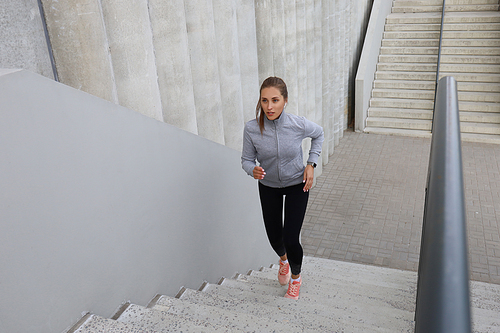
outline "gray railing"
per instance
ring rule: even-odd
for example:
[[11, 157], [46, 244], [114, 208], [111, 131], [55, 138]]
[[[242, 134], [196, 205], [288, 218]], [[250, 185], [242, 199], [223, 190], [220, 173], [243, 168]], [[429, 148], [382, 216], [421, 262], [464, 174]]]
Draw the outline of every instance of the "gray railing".
[[55, 81], [59, 82], [59, 80], [54, 57], [51, 44], [49, 35], [46, 22], [45, 15], [43, 7], [42, 2], [41, 0], [37, 0], [42, 23], [47, 45], [48, 51], [49, 56], [51, 63], [54, 79]]
[[419, 266], [415, 320], [415, 333], [454, 333], [471, 332], [471, 319], [469, 289], [469, 280], [466, 220], [462, 166], [460, 129], [457, 86], [456, 80], [452, 77], [447, 76], [438, 81], [435, 112], [425, 202]]
[[433, 120], [436, 106], [436, 100], [437, 88], [439, 80], [440, 71], [441, 55], [442, 44], [443, 34], [444, 21], [445, 11], [445, 4], [446, 0], [443, 0], [442, 7], [441, 20], [440, 27], [440, 31], [438, 47], [437, 64], [436, 72], [435, 85], [434, 107], [433, 110]]

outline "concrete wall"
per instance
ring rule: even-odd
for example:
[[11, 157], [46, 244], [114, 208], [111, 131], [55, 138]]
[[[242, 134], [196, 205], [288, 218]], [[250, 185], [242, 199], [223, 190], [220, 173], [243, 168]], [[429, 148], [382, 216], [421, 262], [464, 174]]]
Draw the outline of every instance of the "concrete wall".
[[89, 311], [104, 316], [110, 316], [122, 302], [128, 301], [144, 305], [158, 293], [174, 295], [181, 286], [196, 288], [205, 280], [216, 282], [220, 276], [228, 276], [274, 262], [275, 256], [267, 241], [260, 211], [256, 182], [241, 170], [239, 152], [125, 108], [27, 71], [0, 71], [0, 189], [0, 327], [0, 332], [19, 333], [59, 333], [79, 320], [83, 312]]
[[358, 69], [355, 80], [355, 130], [362, 132], [365, 128], [368, 109], [377, 65], [385, 26], [386, 17], [390, 14], [392, 7], [392, 3], [384, 0], [375, 0], [371, 12]]
[[240, 150], [243, 124], [254, 117], [260, 82], [270, 75], [282, 76], [290, 87], [289, 112], [305, 116], [323, 126], [327, 135], [324, 150], [331, 154], [347, 125], [349, 108], [353, 97], [353, 78], [359, 52], [359, 42], [363, 38], [367, 8], [371, 7], [372, 0], [299, 0], [295, 1], [245, 0], [143, 0], [125, 1], [75, 0], [70, 3], [52, 0], [43, 0], [58, 71], [62, 82], [69, 85], [235, 149]]
[[47, 45], [37, 0], [6, 0], [0, 2], [0, 68], [23, 68], [50, 78], [54, 78]]

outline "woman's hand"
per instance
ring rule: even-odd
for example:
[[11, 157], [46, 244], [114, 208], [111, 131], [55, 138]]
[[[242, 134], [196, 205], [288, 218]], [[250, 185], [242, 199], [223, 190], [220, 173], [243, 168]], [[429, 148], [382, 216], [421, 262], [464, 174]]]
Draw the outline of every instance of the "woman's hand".
[[263, 179], [266, 173], [265, 172], [263, 168], [259, 166], [255, 166], [253, 170], [253, 175], [254, 179]]
[[307, 165], [304, 171], [304, 175], [303, 180], [304, 186], [303, 190], [304, 192], [308, 192], [311, 187], [312, 187], [314, 178], [314, 167], [311, 165]]

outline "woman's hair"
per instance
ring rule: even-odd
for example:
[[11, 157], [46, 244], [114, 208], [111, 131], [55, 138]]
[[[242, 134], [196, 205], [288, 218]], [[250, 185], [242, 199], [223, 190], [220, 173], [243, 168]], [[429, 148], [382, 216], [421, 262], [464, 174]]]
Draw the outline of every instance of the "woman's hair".
[[260, 88], [259, 99], [256, 108], [256, 118], [258, 122], [261, 133], [263, 133], [264, 127], [264, 120], [265, 114], [263, 111], [261, 104], [261, 96], [262, 90], [266, 88], [273, 87], [278, 89], [285, 100], [288, 98], [288, 94], [287, 87], [285, 83], [281, 78], [277, 77], [269, 77], [264, 80]]

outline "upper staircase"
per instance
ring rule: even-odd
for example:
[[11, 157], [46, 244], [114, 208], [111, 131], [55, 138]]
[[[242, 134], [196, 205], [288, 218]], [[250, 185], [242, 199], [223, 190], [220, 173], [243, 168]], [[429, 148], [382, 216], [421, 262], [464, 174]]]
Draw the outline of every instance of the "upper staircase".
[[[394, 0], [392, 12], [387, 18], [370, 104], [365, 132], [408, 135], [413, 136], [430, 136], [436, 74], [442, 4], [442, 0]], [[498, 0], [446, 0], [440, 71], [440, 78], [444, 76], [452, 76], [457, 80], [462, 139], [469, 141], [500, 143], [500, 16]]]
[[[304, 257], [302, 283], [299, 301], [290, 300], [283, 297], [287, 288], [280, 286], [277, 280], [278, 265], [249, 272], [245, 275], [237, 274], [231, 279], [222, 278], [217, 284], [205, 283], [197, 290], [182, 288], [176, 297], [156, 295], [147, 307], [126, 303], [111, 320], [94, 315], [87, 315], [67, 333], [91, 333], [104, 332], [108, 333], [185, 332], [354, 332], [413, 332], [416, 284], [417, 280], [415, 272], [349, 263], [309, 257]], [[472, 292], [474, 332], [500, 332], [500, 285], [472, 282]]]

